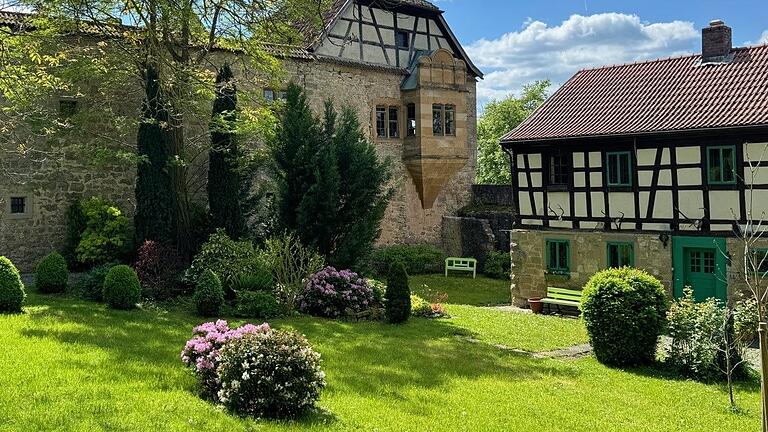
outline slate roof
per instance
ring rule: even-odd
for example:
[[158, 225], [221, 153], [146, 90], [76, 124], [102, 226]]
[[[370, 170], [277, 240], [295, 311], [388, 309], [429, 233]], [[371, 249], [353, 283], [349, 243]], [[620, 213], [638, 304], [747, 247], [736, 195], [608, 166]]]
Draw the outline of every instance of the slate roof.
[[768, 125], [768, 45], [733, 49], [724, 63], [702, 63], [700, 54], [582, 70], [575, 74], [523, 123], [502, 138], [502, 143], [528, 142], [581, 137], [630, 135], [702, 129]]

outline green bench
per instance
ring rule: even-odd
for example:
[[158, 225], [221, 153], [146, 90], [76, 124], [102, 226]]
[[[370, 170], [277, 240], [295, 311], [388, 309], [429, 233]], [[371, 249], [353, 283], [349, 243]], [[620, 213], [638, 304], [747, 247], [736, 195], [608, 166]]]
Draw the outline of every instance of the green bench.
[[551, 287], [547, 287], [547, 296], [541, 299], [541, 303], [558, 306], [558, 311], [561, 306], [569, 306], [578, 308], [580, 311], [581, 307], [582, 291], [578, 290], [563, 288]]
[[473, 274], [473, 278], [476, 278], [477, 260], [473, 258], [468, 258], [450, 257], [445, 260], [445, 276], [447, 277], [449, 271], [459, 271], [470, 272]]

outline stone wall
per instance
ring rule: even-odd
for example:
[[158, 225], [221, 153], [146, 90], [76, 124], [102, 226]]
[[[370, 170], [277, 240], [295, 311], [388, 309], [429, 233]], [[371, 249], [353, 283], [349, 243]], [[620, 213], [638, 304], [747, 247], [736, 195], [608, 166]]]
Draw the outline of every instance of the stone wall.
[[[135, 165], [128, 162], [112, 166], [88, 166], [66, 154], [59, 158], [48, 158], [40, 162], [32, 162], [23, 156], [14, 161], [10, 155], [3, 162], [22, 175], [16, 176], [0, 175], [0, 255], [8, 256], [23, 271], [31, 271], [38, 260], [52, 250], [60, 248], [64, 238], [64, 225], [66, 210], [72, 198], [98, 196], [114, 201], [131, 217], [134, 210]], [[466, 150], [468, 162], [455, 174], [439, 194], [432, 208], [424, 209], [413, 180], [403, 162], [403, 140], [390, 140], [375, 143], [380, 155], [392, 160], [394, 195], [385, 215], [380, 238], [380, 244], [411, 243], [441, 244], [442, 216], [454, 214], [470, 201], [475, 169], [476, 151], [476, 104], [475, 81], [471, 78], [467, 85], [469, 91], [462, 93], [466, 100], [467, 113], [466, 126]], [[402, 70], [357, 66], [327, 61], [285, 61], [287, 79], [296, 81], [305, 86], [313, 109], [320, 115], [325, 100], [331, 98], [339, 105], [349, 105], [358, 112], [362, 127], [373, 137], [372, 113], [379, 99], [401, 99], [400, 85], [404, 77]], [[23, 217], [9, 217], [7, 203], [10, 196], [28, 196], [31, 212]], [[196, 175], [205, 179], [204, 165]], [[138, 105], [140, 101], [127, 101], [125, 104]]]
[[[512, 242], [512, 257], [514, 280], [512, 291], [514, 305], [525, 306], [529, 297], [546, 297], [546, 286], [553, 286], [576, 289], [581, 289], [593, 274], [607, 267], [606, 242], [612, 241], [634, 243], [635, 259], [635, 267], [646, 270], [661, 281], [672, 297], [672, 247], [670, 242], [665, 248], [657, 234], [557, 231], [513, 230], [511, 234]], [[570, 274], [565, 276], [546, 274], [545, 251], [546, 240], [561, 239], [570, 241]]]
[[510, 207], [514, 205], [513, 197], [514, 195], [511, 185], [494, 185], [477, 184], [472, 185], [473, 199], [473, 203], [477, 205], [492, 206], [499, 206]]
[[495, 237], [488, 220], [472, 218], [444, 216], [442, 226], [442, 247], [446, 255], [456, 257], [469, 257], [477, 259], [479, 269], [483, 270], [488, 253], [494, 250]]

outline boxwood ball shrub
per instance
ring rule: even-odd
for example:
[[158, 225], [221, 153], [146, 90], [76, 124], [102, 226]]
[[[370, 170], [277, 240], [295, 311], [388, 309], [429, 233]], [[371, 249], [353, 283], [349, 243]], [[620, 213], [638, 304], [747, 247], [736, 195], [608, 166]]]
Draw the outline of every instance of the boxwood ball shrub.
[[395, 324], [403, 323], [407, 321], [411, 313], [411, 306], [410, 291], [407, 273], [403, 264], [399, 262], [395, 262], [390, 269], [387, 280], [387, 287], [385, 295], [385, 314], [388, 322]]
[[605, 364], [617, 366], [630, 366], [650, 363], [654, 361], [658, 339], [665, 326], [668, 305], [663, 286], [660, 281], [642, 270], [630, 268], [608, 269], [597, 273], [584, 286], [582, 304], [583, 317], [592, 347], [598, 360]]
[[244, 416], [274, 418], [293, 418], [305, 412], [314, 406], [326, 384], [324, 372], [321, 370], [320, 355], [314, 351], [304, 337], [295, 332], [272, 330], [267, 332], [243, 335], [241, 338], [229, 341], [221, 350], [218, 377], [221, 383], [221, 389], [218, 394], [220, 402], [231, 411]]
[[116, 265], [109, 270], [104, 281], [103, 292], [103, 300], [112, 308], [126, 310], [134, 308], [141, 299], [141, 289], [139, 280], [137, 275], [133, 269], [126, 265]]
[[65, 258], [60, 254], [56, 252], [52, 252], [42, 259], [36, 268], [35, 279], [35, 285], [38, 292], [46, 294], [57, 293], [62, 293], [66, 291], [69, 274]]
[[0, 312], [18, 313], [22, 311], [22, 306], [26, 297], [25, 289], [17, 269], [13, 263], [6, 257], [0, 255]]
[[217, 316], [220, 312], [225, 300], [223, 288], [218, 276], [211, 270], [206, 270], [199, 279], [196, 286], [193, 298], [197, 313], [201, 316]]
[[374, 290], [368, 285], [367, 280], [350, 270], [338, 270], [333, 267], [326, 267], [312, 276], [308, 282], [304, 290], [297, 300], [300, 311], [311, 315], [330, 318], [335, 318], [358, 313], [365, 311], [375, 306]]

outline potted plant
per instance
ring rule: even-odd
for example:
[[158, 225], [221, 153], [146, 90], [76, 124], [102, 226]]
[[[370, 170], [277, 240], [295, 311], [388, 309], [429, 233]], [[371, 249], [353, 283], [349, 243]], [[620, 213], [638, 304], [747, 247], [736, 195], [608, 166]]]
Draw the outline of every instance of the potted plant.
[[533, 297], [528, 299], [528, 302], [531, 309], [534, 314], [541, 314], [543, 311], [543, 304], [540, 297]]

